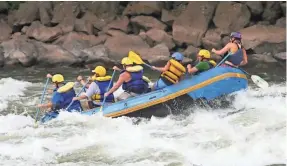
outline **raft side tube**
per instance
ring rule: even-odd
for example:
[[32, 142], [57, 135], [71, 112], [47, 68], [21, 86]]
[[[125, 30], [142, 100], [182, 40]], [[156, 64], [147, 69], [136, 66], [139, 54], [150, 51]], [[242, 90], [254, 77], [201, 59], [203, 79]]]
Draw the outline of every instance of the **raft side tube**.
[[[111, 117], [115, 117], [123, 115], [159, 104], [163, 103], [176, 98], [183, 95], [187, 94], [194, 99], [200, 98], [213, 99], [219, 96], [243, 89], [247, 87], [247, 80], [245, 76], [242, 71], [232, 68], [218, 67], [206, 72], [204, 72], [192, 78], [189, 78], [178, 83], [162, 89], [145, 94], [130, 98], [126, 100], [115, 103], [104, 107], [103, 111], [105, 116]], [[91, 115], [99, 111], [99, 107], [82, 113], [90, 116]]]

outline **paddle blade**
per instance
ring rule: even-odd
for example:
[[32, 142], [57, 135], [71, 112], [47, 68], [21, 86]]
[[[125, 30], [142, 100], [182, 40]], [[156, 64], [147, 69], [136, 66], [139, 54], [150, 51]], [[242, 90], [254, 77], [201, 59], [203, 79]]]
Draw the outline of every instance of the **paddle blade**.
[[135, 63], [138, 64], [144, 64], [144, 63], [140, 56], [134, 52], [133, 51], [129, 51], [128, 57]]
[[251, 78], [254, 83], [259, 87], [263, 89], [264, 89], [269, 87], [269, 85], [265, 80], [260, 77], [256, 75], [252, 75]]

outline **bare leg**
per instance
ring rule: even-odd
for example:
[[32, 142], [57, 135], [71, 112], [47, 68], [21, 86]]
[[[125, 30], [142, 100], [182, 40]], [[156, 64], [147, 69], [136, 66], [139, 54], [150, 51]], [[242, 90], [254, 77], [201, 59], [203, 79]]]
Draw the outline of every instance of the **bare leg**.
[[81, 101], [81, 104], [84, 111], [88, 110], [89, 108], [88, 101]]

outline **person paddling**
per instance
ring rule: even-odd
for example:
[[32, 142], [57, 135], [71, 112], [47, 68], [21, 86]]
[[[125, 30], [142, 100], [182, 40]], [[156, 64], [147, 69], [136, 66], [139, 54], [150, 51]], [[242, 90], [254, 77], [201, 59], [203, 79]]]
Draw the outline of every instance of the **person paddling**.
[[247, 53], [246, 55], [246, 50], [243, 48], [242, 43], [241, 41], [242, 37], [240, 32], [232, 32], [230, 36], [230, 41], [225, 47], [220, 50], [217, 50], [213, 48], [212, 51], [214, 53], [217, 55], [223, 55], [228, 52], [229, 53], [225, 56], [229, 56], [228, 57], [225, 62], [220, 66], [225, 66], [236, 67], [246, 65], [248, 62]]
[[[133, 61], [127, 57], [124, 57], [121, 62], [122, 65], [124, 70], [122, 70], [117, 82], [116, 83], [106, 94], [105, 92], [105, 96], [109, 95], [115, 91], [122, 85], [122, 89], [125, 91], [116, 99], [120, 100], [124, 100], [130, 97], [136, 96], [140, 94], [146, 93], [149, 90], [148, 85], [143, 79], [143, 67], [139, 65], [134, 65]], [[113, 70], [120, 70], [118, 67], [114, 66]]]
[[172, 59], [170, 59], [164, 67], [158, 67], [152, 66], [152, 69], [162, 72], [159, 79], [154, 85], [153, 89], [156, 90], [161, 89], [167, 86], [177, 83], [181, 80], [181, 78], [186, 71], [186, 70], [182, 63], [184, 57], [181, 53], [177, 52], [176, 52], [172, 54]]
[[213, 60], [211, 60], [211, 56], [209, 51], [204, 49], [203, 49], [199, 51], [197, 57], [197, 62], [198, 62], [193, 68], [190, 63], [189, 65], [188, 63], [187, 67], [188, 71], [189, 74], [193, 74], [193, 73], [197, 74], [201, 72], [206, 71], [216, 66], [216, 62]]
[[[86, 92], [78, 97], [74, 97], [73, 99], [74, 101], [78, 100], [87, 99], [89, 98], [90, 99], [87, 103], [89, 109], [95, 108], [101, 106], [104, 99], [104, 94], [107, 92], [108, 86], [111, 80], [111, 76], [107, 75], [106, 74], [106, 69], [102, 66], [98, 66], [91, 72], [95, 73], [93, 77], [92, 78], [93, 81], [89, 86]], [[114, 95], [111, 93], [106, 99], [106, 104], [113, 103], [114, 101]], [[113, 85], [113, 84], [114, 83], [110, 84]]]
[[[63, 75], [59, 74], [56, 74], [52, 76], [52, 81], [55, 87], [52, 98], [51, 102], [44, 104], [39, 104], [38, 107], [41, 108], [50, 108], [51, 110], [47, 113], [46, 114], [45, 118], [51, 118], [57, 116], [58, 112], [58, 110], [62, 109], [66, 109], [69, 104], [70, 104], [72, 100], [76, 95], [74, 88], [73, 89], [74, 83], [72, 82], [65, 83]], [[75, 102], [74, 101], [70, 107], [69, 107], [67, 111], [69, 112], [76, 111], [82, 111], [82, 109], [81, 105], [79, 101]], [[47, 74], [47, 77], [51, 77], [51, 74]]]

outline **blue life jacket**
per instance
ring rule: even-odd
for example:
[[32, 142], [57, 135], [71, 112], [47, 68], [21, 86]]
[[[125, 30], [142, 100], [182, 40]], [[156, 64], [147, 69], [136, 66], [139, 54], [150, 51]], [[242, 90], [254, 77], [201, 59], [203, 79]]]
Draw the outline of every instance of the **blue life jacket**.
[[[104, 94], [108, 91], [110, 80], [106, 80], [108, 81], [95, 81], [95, 83], [99, 86], [100, 92], [100, 93], [97, 97], [93, 96], [92, 95], [92, 99], [97, 101], [97, 100], [101, 102], [104, 100]], [[113, 93], [111, 94], [110, 95], [106, 97], [106, 102], [114, 102], [114, 97]], [[112, 81], [110, 88], [113, 87], [113, 83]]]
[[238, 44], [236, 44], [238, 48], [238, 49], [233, 55], [230, 51], [229, 55], [230, 54], [228, 58], [227, 57], [227, 61], [231, 62], [232, 64], [238, 66], [243, 60], [243, 52], [242, 48], [239, 48]]
[[128, 82], [124, 82], [122, 86], [122, 89], [126, 91], [127, 92], [132, 92], [138, 94], [146, 93], [148, 90], [148, 84], [144, 81], [142, 77], [143, 77], [143, 70], [138, 71], [134, 72], [126, 71], [128, 70], [124, 70], [120, 73], [126, 72], [125, 71], [129, 72], [131, 76], [131, 80]]
[[[59, 92], [60, 87], [57, 91], [56, 93], [55, 91], [52, 99], [52, 103], [53, 105], [52, 110], [55, 111], [62, 109], [66, 109], [66, 108], [72, 101], [73, 97], [77, 96], [73, 88], [70, 89], [65, 92]], [[68, 109], [67, 111], [70, 112], [73, 110], [79, 111], [83, 110], [82, 109], [80, 102], [80, 101], [77, 100], [72, 103], [72, 104]]]

